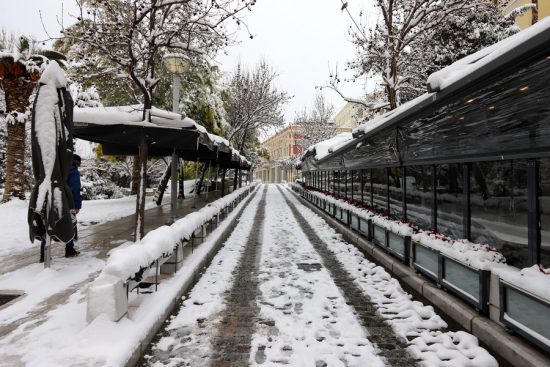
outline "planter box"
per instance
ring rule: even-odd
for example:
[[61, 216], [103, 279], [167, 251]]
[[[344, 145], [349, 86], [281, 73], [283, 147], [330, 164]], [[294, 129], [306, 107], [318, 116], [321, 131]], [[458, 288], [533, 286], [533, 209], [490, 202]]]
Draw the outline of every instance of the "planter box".
[[438, 283], [440, 276], [439, 271], [441, 267], [439, 263], [440, 263], [440, 259], [439, 252], [429, 247], [425, 246], [418, 242], [412, 240], [412, 264], [415, 269]]
[[359, 220], [359, 226], [358, 231], [364, 235], [369, 241], [372, 240], [372, 221], [371, 219], [367, 219], [360, 217]]
[[355, 230], [358, 231], [360, 230], [360, 217], [355, 213], [351, 212], [350, 215], [350, 227]]
[[388, 230], [387, 250], [392, 254], [400, 258], [403, 262], [408, 263], [409, 259], [409, 253], [411, 238], [410, 236], [402, 236], [394, 233]]
[[336, 218], [347, 225], [349, 224], [348, 211], [348, 210], [343, 209], [340, 207], [336, 207]]
[[386, 248], [387, 246], [387, 236], [386, 229], [378, 225], [373, 223], [372, 228], [373, 232], [372, 235], [372, 239], [373, 243], [382, 247]]
[[327, 202], [327, 204], [324, 210], [332, 216], [336, 215], [335, 214], [334, 209], [335, 209], [335, 205], [333, 203], [329, 202]]
[[500, 303], [500, 321], [508, 327], [550, 354], [550, 300], [545, 300], [501, 279], [499, 283]]
[[440, 253], [440, 283], [448, 290], [472, 305], [483, 314], [487, 314], [488, 310], [490, 271], [478, 270], [456, 260], [449, 258]]

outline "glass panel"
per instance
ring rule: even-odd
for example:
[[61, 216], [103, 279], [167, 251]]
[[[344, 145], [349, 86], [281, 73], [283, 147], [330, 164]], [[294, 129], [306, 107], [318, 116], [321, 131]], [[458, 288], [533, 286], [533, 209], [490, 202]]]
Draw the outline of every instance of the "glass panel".
[[528, 266], [527, 228], [527, 166], [526, 161], [512, 161], [482, 162], [472, 164], [470, 183], [471, 189], [471, 237], [474, 242], [485, 243], [495, 247], [505, 256], [508, 264], [520, 268]]
[[357, 171], [352, 171], [353, 179], [353, 189], [352, 187], [353, 193], [353, 199], [360, 202], [361, 200], [361, 171], [359, 170], [355, 170]]
[[398, 167], [388, 169], [388, 176], [390, 199], [390, 216], [396, 219], [399, 219], [403, 217], [403, 196], [402, 198], [403, 193], [402, 186], [403, 188], [402, 168]]
[[452, 238], [457, 239], [464, 237], [463, 232], [463, 169], [461, 164], [445, 164], [437, 167], [437, 227], [438, 231]]
[[477, 301], [479, 297], [479, 276], [477, 272], [454, 261], [444, 258], [444, 267], [445, 271], [444, 278], [447, 282], [466, 293], [467, 293]]
[[371, 170], [372, 177], [373, 195], [373, 205], [374, 209], [380, 212], [387, 213], [387, 195], [386, 172], [386, 168], [375, 168]]
[[376, 243], [383, 246], [386, 246], [385, 235], [385, 230], [382, 228], [376, 225], [373, 226], [374, 230], [373, 236]]
[[421, 245], [415, 244], [415, 263], [420, 266], [431, 272], [436, 278], [438, 274], [438, 254], [428, 249]]
[[360, 221], [360, 226], [359, 230], [363, 233], [367, 235], [369, 234], [369, 229], [368, 220], [361, 218]]
[[550, 158], [539, 160], [539, 201], [541, 229], [541, 252], [540, 257], [542, 265], [547, 268], [550, 268]]
[[372, 207], [371, 196], [371, 187], [370, 174], [371, 170], [369, 169], [365, 169], [367, 170], [363, 170], [363, 204], [370, 208]]
[[406, 249], [405, 244], [404, 238], [401, 237], [395, 234], [390, 232], [389, 235], [388, 241], [388, 245], [391, 249], [397, 253], [403, 255], [401, 256], [405, 256]]
[[351, 227], [356, 230], [359, 230], [359, 219], [357, 215], [356, 214], [352, 214], [351, 217]]
[[550, 307], [539, 302], [513, 289], [507, 287], [505, 292], [506, 296], [506, 316], [507, 316], [533, 330], [550, 340], [550, 316]]
[[409, 220], [417, 225], [421, 229], [431, 229], [432, 197], [432, 166], [408, 166], [406, 169], [406, 186], [407, 216]]

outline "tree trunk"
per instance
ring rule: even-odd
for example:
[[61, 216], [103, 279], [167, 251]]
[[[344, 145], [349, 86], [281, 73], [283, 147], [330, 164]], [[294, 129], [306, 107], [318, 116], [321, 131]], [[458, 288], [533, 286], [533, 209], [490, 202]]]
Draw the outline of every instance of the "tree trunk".
[[[8, 142], [7, 146], [6, 169], [6, 176], [4, 192], [2, 202], [8, 201], [14, 197], [25, 199], [24, 187], [25, 177], [24, 173], [25, 143], [25, 123], [16, 122], [7, 126], [7, 136]], [[6, 107], [6, 112], [10, 112], [15, 111], [20, 113], [24, 113], [29, 105], [29, 98], [34, 90], [35, 84], [23, 79], [14, 79], [16, 80], [5, 79], [1, 82], [5, 93]]]
[[196, 196], [197, 194], [197, 197], [201, 193], [205, 176], [205, 174], [207, 169], [207, 165], [205, 162], [203, 165], [201, 176], [198, 183], [197, 188]]
[[535, 6], [535, 8], [531, 9], [532, 15], [532, 25], [538, 22], [538, 0], [532, 0], [532, 4], [536, 5]]
[[166, 188], [171, 176], [171, 161], [170, 163], [167, 167], [159, 183], [155, 192], [154, 199], [155, 202], [157, 206], [160, 206], [162, 202], [163, 196], [165, 192]]
[[130, 195], [136, 195], [138, 190], [139, 183], [140, 169], [140, 160], [139, 155], [137, 155], [133, 157], [133, 163], [131, 179], [131, 190]]
[[184, 184], [184, 169], [185, 161], [182, 161], [180, 172], [179, 183], [178, 194], [178, 198], [181, 199], [185, 199], [185, 194], [184, 189], [185, 191]]

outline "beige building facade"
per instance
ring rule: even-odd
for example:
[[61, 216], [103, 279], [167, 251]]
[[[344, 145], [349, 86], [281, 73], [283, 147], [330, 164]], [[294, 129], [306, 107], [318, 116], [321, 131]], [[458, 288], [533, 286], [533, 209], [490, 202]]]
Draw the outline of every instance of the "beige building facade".
[[[538, 21], [545, 17], [550, 16], [550, 0], [540, 0], [536, 1], [530, 0], [512, 0], [507, 6], [504, 10], [504, 14], [508, 14], [514, 10], [522, 6], [535, 3], [538, 3], [537, 7], [538, 9], [537, 15]], [[517, 24], [519, 28], [524, 29], [533, 24], [533, 10], [529, 9], [522, 15], [516, 20], [516, 25]]]
[[264, 182], [279, 183], [284, 181], [289, 182], [293, 182], [298, 173], [296, 169], [288, 165], [280, 163], [283, 160], [290, 161], [290, 158], [298, 156], [302, 153], [302, 148], [297, 144], [297, 140], [301, 139], [303, 135], [303, 127], [299, 125], [289, 125], [281, 131], [267, 139], [262, 145], [268, 150], [270, 156], [270, 160], [266, 161], [255, 169], [254, 174], [254, 178]]

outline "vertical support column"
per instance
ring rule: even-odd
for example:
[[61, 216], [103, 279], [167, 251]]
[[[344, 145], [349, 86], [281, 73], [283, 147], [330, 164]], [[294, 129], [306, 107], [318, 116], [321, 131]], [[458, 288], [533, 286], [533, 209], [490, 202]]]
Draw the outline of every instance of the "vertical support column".
[[198, 159], [197, 157], [195, 164], [195, 168], [194, 187], [193, 189], [194, 195], [192, 208], [196, 208], [196, 204], [198, 199], [198, 189], [197, 185], [198, 167]]
[[389, 216], [390, 213], [390, 193], [389, 176], [389, 172], [390, 168], [386, 167], [385, 170], [385, 175], [386, 193], [386, 209]]
[[171, 208], [172, 220], [175, 220], [176, 216], [175, 212], [177, 208], [177, 187], [178, 183], [177, 179], [178, 165], [178, 156], [174, 148], [172, 155], [171, 166]]
[[351, 199], [353, 202], [354, 198], [354, 170], [352, 170], [350, 171], [351, 177], [350, 177], [351, 179]]
[[431, 225], [434, 230], [437, 230], [437, 166], [434, 165], [431, 167], [432, 171], [432, 206], [431, 221]]
[[401, 171], [402, 179], [401, 183], [402, 183], [402, 213], [403, 220], [407, 221], [407, 202], [406, 198], [407, 192], [407, 187], [406, 182], [407, 178], [406, 171], [406, 167], [402, 167]]
[[370, 169], [369, 172], [369, 178], [370, 196], [370, 207], [373, 208], [374, 208], [374, 201], [373, 184], [372, 173], [372, 169]]
[[364, 203], [364, 171], [362, 168], [360, 171], [360, 177], [361, 195], [361, 205], [365, 204]]
[[184, 167], [185, 161], [182, 160], [181, 165], [181, 167], [179, 171], [180, 176], [179, 179], [179, 183], [178, 198], [183, 199], [185, 199], [185, 194], [184, 189], [185, 191], [184, 182]]
[[348, 171], [346, 170], [344, 170], [344, 198], [347, 199], [347, 198], [348, 192], [347, 194], [348, 188]]
[[528, 200], [528, 241], [529, 265], [535, 265], [540, 263], [540, 249], [541, 245], [540, 226], [540, 211], [538, 198], [539, 186], [538, 188], [539, 178], [539, 168], [536, 160], [533, 159], [528, 161], [527, 172]]
[[471, 163], [464, 163], [463, 166], [463, 237], [466, 239], [471, 240], [471, 206], [470, 193], [471, 189], [470, 185]]
[[51, 242], [52, 244], [51, 238], [47, 232], [46, 230], [45, 241], [44, 256], [44, 268], [50, 268], [51, 264]]
[[135, 234], [134, 238], [136, 242], [140, 240], [144, 234], [144, 222], [145, 200], [145, 191], [147, 172], [147, 165], [148, 147], [145, 138], [145, 133], [144, 129], [141, 129], [140, 135], [139, 158], [140, 162], [139, 163], [140, 170], [139, 177], [139, 184], [136, 199], [136, 219]]

